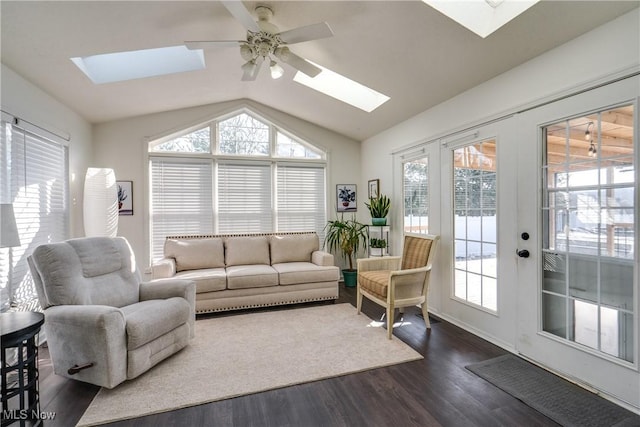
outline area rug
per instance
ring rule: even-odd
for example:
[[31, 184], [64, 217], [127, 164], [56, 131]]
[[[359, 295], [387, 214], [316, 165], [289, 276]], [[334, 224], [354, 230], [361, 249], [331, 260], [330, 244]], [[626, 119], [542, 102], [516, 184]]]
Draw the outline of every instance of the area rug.
[[100, 390], [79, 422], [78, 426], [88, 426], [148, 415], [263, 391], [367, 370], [420, 359], [421, 355], [398, 339], [388, 340], [384, 329], [363, 314], [357, 316], [355, 307], [349, 304], [335, 304], [285, 310], [269, 311], [205, 319], [196, 321], [196, 338], [184, 349], [136, 379], [124, 383], [111, 390], [104, 388]]
[[530, 363], [512, 354], [502, 356], [478, 363], [466, 366], [467, 369], [525, 403], [563, 426], [572, 427], [640, 426], [640, 416], [639, 416], [603, 398]]

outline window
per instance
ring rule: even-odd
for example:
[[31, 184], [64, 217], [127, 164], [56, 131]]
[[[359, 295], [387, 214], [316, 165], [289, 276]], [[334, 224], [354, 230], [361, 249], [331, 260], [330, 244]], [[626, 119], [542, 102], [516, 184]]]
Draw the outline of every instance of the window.
[[271, 164], [252, 164], [248, 163], [221, 163], [218, 168], [218, 213], [219, 217], [218, 232], [222, 233], [247, 232], [268, 232], [273, 230], [272, 217]]
[[454, 193], [454, 235], [455, 255], [454, 296], [458, 298], [492, 311], [497, 311], [497, 225], [496, 216], [497, 208], [496, 173], [497, 169], [495, 140], [488, 140], [458, 148], [453, 151]]
[[151, 249], [152, 261], [162, 257], [164, 240], [167, 235], [288, 231], [316, 231], [321, 238], [326, 219], [326, 154], [318, 148], [282, 130], [253, 114], [241, 112], [167, 138], [149, 142], [151, 197]]
[[199, 130], [162, 142], [158, 142], [150, 145], [149, 151], [151, 152], [202, 153], [211, 153], [210, 142], [210, 129], [208, 126]]
[[164, 236], [184, 234], [208, 234], [213, 232], [212, 189], [212, 167], [211, 162], [207, 160], [183, 158], [151, 158], [150, 172], [151, 176], [151, 194], [150, 213], [153, 230], [151, 247], [154, 254], [163, 254]]
[[543, 167], [543, 255], [542, 276], [543, 330], [548, 333], [572, 341], [630, 362], [634, 360], [634, 329], [637, 322], [634, 317], [635, 236], [636, 200], [636, 180], [634, 142], [634, 106], [628, 105], [551, 124], [543, 129], [545, 148], [545, 163]]
[[318, 213], [325, 211], [325, 169], [323, 165], [308, 165], [282, 164], [277, 167], [277, 216], [278, 220], [277, 229], [281, 231], [299, 231], [316, 230], [322, 239], [322, 231], [325, 225], [325, 216]]
[[21, 246], [9, 248], [0, 248], [0, 283], [3, 301], [9, 300], [19, 311], [37, 310], [39, 306], [26, 258], [39, 245], [68, 239], [68, 181], [67, 150], [65, 146], [46, 139], [21, 127], [19, 119], [15, 125], [3, 118], [0, 149], [1, 180], [0, 195], [1, 203], [11, 203], [14, 210]]
[[428, 156], [420, 159], [409, 161], [404, 163], [403, 193], [404, 197], [404, 231], [407, 232], [427, 234], [429, 229], [428, 225], [429, 221], [429, 203], [428, 180]]
[[224, 154], [253, 155], [253, 156], [260, 155], [265, 156], [269, 155], [269, 128], [266, 124], [247, 114], [243, 113], [223, 121], [219, 123], [218, 127], [219, 145], [219, 153]]
[[297, 158], [321, 159], [322, 155], [316, 150], [299, 142], [280, 132], [277, 132], [276, 137], [276, 156], [280, 157]]

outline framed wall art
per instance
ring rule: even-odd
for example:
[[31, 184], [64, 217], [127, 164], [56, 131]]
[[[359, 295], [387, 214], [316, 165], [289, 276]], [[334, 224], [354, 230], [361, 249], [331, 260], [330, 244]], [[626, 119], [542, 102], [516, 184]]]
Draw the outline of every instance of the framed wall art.
[[357, 188], [356, 184], [339, 184], [336, 186], [337, 206], [337, 212], [357, 212]]
[[133, 215], [133, 181], [117, 181], [118, 208], [119, 215]]
[[371, 198], [377, 198], [379, 194], [379, 179], [368, 180], [368, 197]]

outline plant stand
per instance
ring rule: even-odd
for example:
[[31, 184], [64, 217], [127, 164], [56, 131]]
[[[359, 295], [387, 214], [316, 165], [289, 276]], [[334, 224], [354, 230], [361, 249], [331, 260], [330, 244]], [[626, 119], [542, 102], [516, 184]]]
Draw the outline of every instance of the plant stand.
[[389, 246], [390, 248], [390, 242], [389, 238], [390, 232], [390, 226], [368, 225], [369, 238], [383, 239], [386, 240], [387, 244], [385, 248], [373, 248], [368, 244], [368, 256], [371, 257], [390, 256]]

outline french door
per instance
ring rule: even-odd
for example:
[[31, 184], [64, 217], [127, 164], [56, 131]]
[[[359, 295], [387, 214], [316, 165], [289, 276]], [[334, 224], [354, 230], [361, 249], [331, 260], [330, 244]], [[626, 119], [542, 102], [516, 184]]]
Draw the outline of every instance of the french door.
[[516, 116], [519, 132], [517, 217], [518, 223], [516, 260], [518, 281], [516, 349], [523, 355], [582, 384], [592, 387], [636, 408], [640, 408], [640, 376], [638, 372], [639, 309], [638, 282], [638, 114], [639, 78], [634, 77], [558, 101]]

